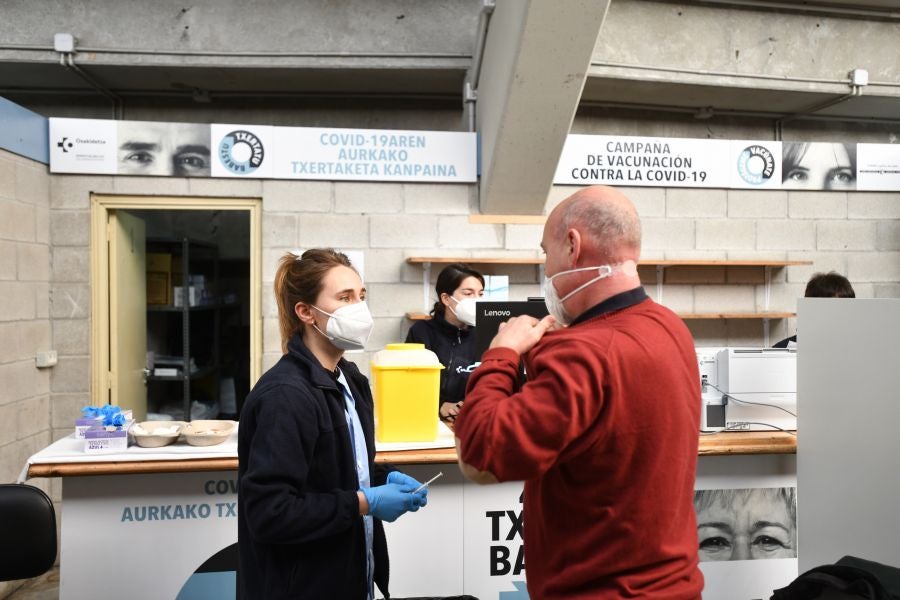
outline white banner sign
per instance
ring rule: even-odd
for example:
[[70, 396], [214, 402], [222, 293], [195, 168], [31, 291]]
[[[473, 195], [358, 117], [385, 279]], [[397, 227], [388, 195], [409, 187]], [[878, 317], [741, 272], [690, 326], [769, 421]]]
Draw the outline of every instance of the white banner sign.
[[282, 127], [247, 125], [174, 123], [51, 118], [50, 123], [50, 171], [56, 173], [76, 173], [189, 177], [238, 177], [253, 178], [382, 181], [473, 182], [477, 180], [477, 137], [475, 133], [461, 132]]
[[[131, 600], [235, 598], [237, 559], [237, 492], [236, 473], [231, 471], [66, 478], [63, 483], [65, 500], [62, 517], [60, 597], [64, 600], [95, 599], [123, 595]], [[127, 593], [113, 594], [108, 587], [113, 580], [129, 582]], [[106, 581], [101, 573], [114, 574]]]
[[566, 185], [580, 185], [603, 184], [627, 186], [694, 187], [709, 188], [778, 188], [781, 184], [781, 144], [777, 142], [693, 139], [685, 138], [654, 138], [573, 134], [568, 136], [555, 174], [554, 183]]
[[[50, 171], [56, 173], [353, 181], [476, 182], [478, 177], [477, 134], [466, 132], [290, 127], [230, 124], [203, 124], [51, 118], [50, 123]], [[554, 184], [744, 189], [869, 190], [900, 190], [900, 145], [641, 137], [569, 134], [554, 176]]]
[[367, 180], [390, 181], [448, 181], [475, 182], [477, 177], [476, 158], [476, 135], [464, 133], [425, 131], [403, 131], [277, 127], [276, 131], [274, 177], [280, 179]]
[[667, 187], [852, 191], [885, 190], [900, 190], [900, 144], [855, 144], [824, 142], [788, 142], [637, 137], [569, 134], [557, 168], [553, 183], [565, 185], [587, 185], [598, 184]]

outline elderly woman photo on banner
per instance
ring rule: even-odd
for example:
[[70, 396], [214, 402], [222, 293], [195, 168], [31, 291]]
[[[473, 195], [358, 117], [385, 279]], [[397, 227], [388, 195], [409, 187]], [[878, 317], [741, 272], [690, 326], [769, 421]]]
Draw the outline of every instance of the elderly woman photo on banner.
[[698, 490], [694, 493], [700, 561], [726, 561], [789, 558], [797, 558], [796, 491], [793, 487], [777, 488], [723, 489]]

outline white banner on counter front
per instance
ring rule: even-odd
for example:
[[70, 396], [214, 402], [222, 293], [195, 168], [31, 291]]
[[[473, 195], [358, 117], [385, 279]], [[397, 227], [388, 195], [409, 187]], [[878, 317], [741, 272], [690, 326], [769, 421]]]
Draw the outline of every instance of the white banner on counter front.
[[276, 132], [276, 159], [274, 177], [280, 179], [296, 179], [461, 182], [475, 182], [477, 177], [476, 158], [476, 135], [471, 133], [424, 131], [372, 130], [325, 128], [299, 128], [277, 127]]
[[65, 478], [63, 482], [65, 502], [62, 510], [61, 565], [61, 600], [71, 600], [110, 597], [109, 586], [116, 581], [128, 583], [120, 591], [130, 600], [153, 600], [164, 598], [175, 600], [235, 598], [237, 563], [216, 557], [238, 555], [227, 551], [237, 542], [237, 493], [236, 472], [228, 471]]
[[571, 134], [567, 138], [553, 182], [564, 185], [581, 185], [604, 184], [626, 186], [693, 187], [712, 188], [779, 188], [781, 184], [781, 146], [780, 142], [675, 138], [660, 138]]
[[61, 173], [193, 177], [227, 177], [329, 180], [448, 182], [473, 182], [477, 180], [477, 135], [469, 132], [283, 127], [231, 124], [207, 124], [50, 118], [50, 172]]

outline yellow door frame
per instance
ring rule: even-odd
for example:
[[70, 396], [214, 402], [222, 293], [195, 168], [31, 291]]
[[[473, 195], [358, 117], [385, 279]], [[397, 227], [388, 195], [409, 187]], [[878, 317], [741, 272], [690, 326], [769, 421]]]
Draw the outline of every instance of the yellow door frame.
[[91, 263], [91, 349], [90, 353], [91, 371], [90, 404], [98, 405], [107, 404], [112, 379], [109, 369], [110, 360], [109, 283], [108, 211], [113, 210], [219, 210], [248, 211], [250, 218], [250, 381], [251, 388], [262, 372], [261, 237], [261, 199], [211, 198], [207, 197], [119, 196], [91, 194], [91, 239], [90, 243]]

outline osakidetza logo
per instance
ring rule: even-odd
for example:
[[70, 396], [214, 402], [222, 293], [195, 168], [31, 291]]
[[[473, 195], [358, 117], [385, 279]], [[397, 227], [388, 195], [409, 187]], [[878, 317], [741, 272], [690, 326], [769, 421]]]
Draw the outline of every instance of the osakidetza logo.
[[738, 156], [737, 165], [738, 173], [745, 182], [751, 185], [763, 185], [771, 179], [775, 171], [775, 161], [773, 153], [763, 145], [755, 144], [745, 148]]
[[107, 141], [103, 139], [79, 138], [66, 137], [61, 138], [56, 145], [65, 153], [75, 150], [76, 145], [105, 145]]
[[63, 136], [56, 141], [56, 146], [61, 153], [58, 158], [69, 163], [95, 163], [104, 161], [106, 157], [107, 151], [108, 140], [100, 138], [69, 136]]
[[221, 164], [228, 170], [236, 174], [248, 174], [254, 172], [263, 162], [265, 153], [263, 144], [259, 137], [250, 131], [242, 130], [236, 130], [230, 132], [223, 137], [219, 145], [218, 153]]

